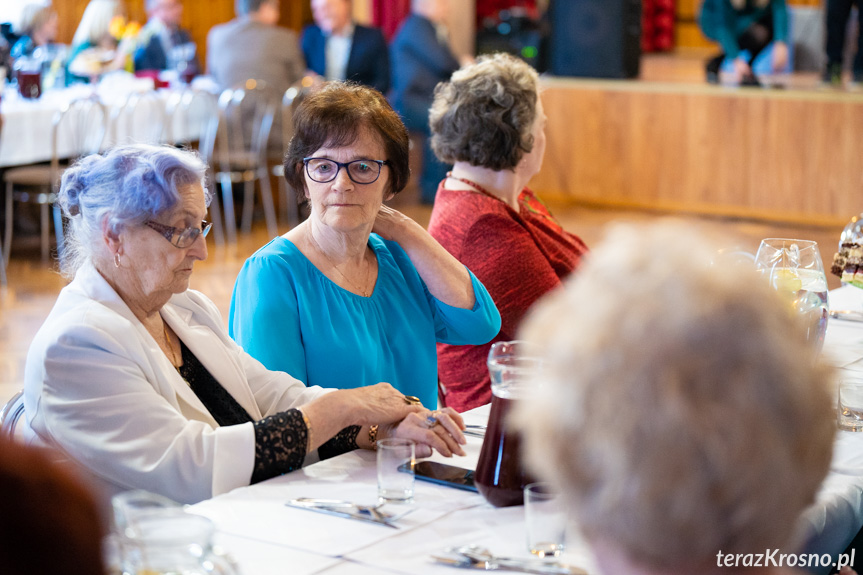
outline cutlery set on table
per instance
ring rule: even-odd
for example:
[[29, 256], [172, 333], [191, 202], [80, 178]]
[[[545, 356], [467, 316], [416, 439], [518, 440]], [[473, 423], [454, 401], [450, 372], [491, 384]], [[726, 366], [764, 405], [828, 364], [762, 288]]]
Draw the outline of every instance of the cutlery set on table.
[[448, 549], [445, 554], [431, 556], [434, 562], [454, 567], [489, 571], [494, 570], [509, 571], [542, 575], [588, 575], [587, 572], [577, 567], [557, 562], [552, 562], [540, 559], [527, 559], [495, 556], [487, 549], [474, 545], [467, 545]]

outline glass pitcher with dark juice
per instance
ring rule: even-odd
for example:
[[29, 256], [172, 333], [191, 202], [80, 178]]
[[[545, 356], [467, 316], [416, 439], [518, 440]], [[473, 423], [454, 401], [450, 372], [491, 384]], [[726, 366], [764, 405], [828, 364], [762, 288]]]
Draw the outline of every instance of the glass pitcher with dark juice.
[[488, 502], [497, 507], [502, 507], [523, 504], [523, 491], [525, 486], [534, 481], [524, 469], [520, 452], [521, 446], [521, 435], [508, 427], [507, 419], [516, 402], [528, 392], [531, 378], [539, 367], [540, 361], [530, 350], [526, 342], [495, 342], [489, 353], [488, 364], [493, 395], [489, 419], [475, 474], [475, 482], [479, 491]]

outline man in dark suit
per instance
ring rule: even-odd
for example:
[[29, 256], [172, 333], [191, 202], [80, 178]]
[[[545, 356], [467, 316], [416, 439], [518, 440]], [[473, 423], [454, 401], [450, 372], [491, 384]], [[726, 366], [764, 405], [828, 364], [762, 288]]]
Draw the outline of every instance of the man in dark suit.
[[390, 80], [389, 55], [385, 39], [379, 29], [366, 27], [353, 22], [351, 16], [351, 0], [312, 0], [311, 5], [315, 23], [304, 29], [301, 44], [307, 68], [326, 80], [350, 80], [370, 86], [384, 93], [388, 92]]
[[[134, 64], [136, 70], [165, 70], [179, 63], [171, 61], [171, 51], [180, 45], [191, 44], [192, 40], [188, 32], [180, 28], [180, 22], [183, 8], [181, 0], [147, 0], [145, 4], [149, 20], [140, 33], [139, 39], [141, 43], [134, 53]], [[193, 52], [187, 64], [193, 66], [198, 70], [197, 60]]]
[[421, 198], [424, 203], [433, 203], [438, 185], [450, 167], [438, 161], [430, 147], [429, 110], [432, 103], [435, 86], [442, 81], [447, 81], [459, 65], [448, 44], [445, 25], [449, 11], [449, 0], [412, 0], [411, 13], [401, 26], [394, 37], [390, 48], [393, 69], [391, 103], [401, 115], [406, 126], [411, 131], [423, 134], [423, 164], [420, 178]]

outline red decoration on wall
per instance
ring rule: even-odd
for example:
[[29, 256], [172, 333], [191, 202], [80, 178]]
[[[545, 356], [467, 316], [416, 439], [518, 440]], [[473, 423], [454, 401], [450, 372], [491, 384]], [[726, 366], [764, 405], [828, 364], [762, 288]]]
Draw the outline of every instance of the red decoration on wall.
[[642, 33], [641, 40], [643, 52], [670, 51], [674, 45], [674, 0], [642, 0]]
[[410, 13], [410, 0], [374, 0], [373, 5], [373, 25], [382, 29], [385, 38], [389, 41], [395, 33], [401, 23]]

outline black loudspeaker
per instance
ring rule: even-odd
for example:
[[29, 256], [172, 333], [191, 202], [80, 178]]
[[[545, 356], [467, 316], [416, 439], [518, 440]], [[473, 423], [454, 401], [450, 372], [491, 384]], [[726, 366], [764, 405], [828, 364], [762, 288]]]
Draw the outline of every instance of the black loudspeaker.
[[553, 75], [604, 78], [632, 78], [638, 76], [641, 50], [641, 0], [552, 0], [548, 13], [551, 26], [549, 53], [550, 71]]

